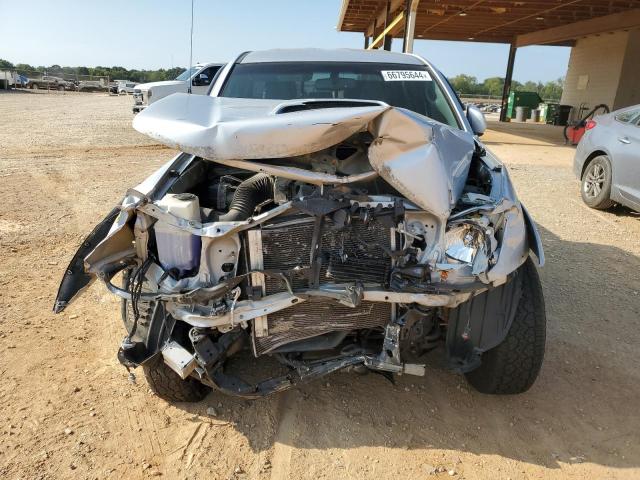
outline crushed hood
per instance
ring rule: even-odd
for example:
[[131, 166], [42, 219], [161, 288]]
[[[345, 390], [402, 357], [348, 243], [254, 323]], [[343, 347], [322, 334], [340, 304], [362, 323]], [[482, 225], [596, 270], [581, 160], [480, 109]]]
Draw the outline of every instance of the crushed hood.
[[177, 85], [181, 85], [186, 83], [184, 81], [172, 80], [167, 81], [161, 81], [145, 83], [135, 85], [135, 88], [138, 88], [142, 90], [148, 90], [152, 88], [167, 87], [173, 87]]
[[[270, 165], [277, 164], [277, 159], [314, 153], [340, 143], [360, 131], [369, 131], [374, 138], [368, 153], [371, 168], [417, 206], [445, 219], [462, 192], [475, 146], [475, 141], [471, 134], [445, 125], [405, 109], [393, 107], [379, 102], [368, 102], [355, 106], [353, 102], [344, 107], [301, 109], [292, 108], [315, 100], [297, 100], [289, 101], [224, 98], [176, 93], [151, 105], [135, 117], [133, 124], [135, 129], [166, 145], [209, 160], [223, 163], [240, 160], [259, 160]], [[316, 102], [327, 102], [325, 98]]]

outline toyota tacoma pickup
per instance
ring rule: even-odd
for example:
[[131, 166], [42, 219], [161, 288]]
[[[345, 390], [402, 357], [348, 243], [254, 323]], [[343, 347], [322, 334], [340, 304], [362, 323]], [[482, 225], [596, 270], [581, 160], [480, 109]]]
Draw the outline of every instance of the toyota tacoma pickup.
[[[517, 197], [506, 168], [479, 140], [487, 125], [480, 110], [462, 106], [441, 73], [420, 56], [380, 51], [299, 49], [244, 53], [223, 68], [207, 96], [176, 94], [154, 103], [134, 118], [133, 128], [181, 152], [127, 194], [85, 239], [64, 274], [53, 310], [61, 313], [95, 278], [122, 301], [122, 315], [126, 332], [117, 356], [127, 368], [142, 367], [152, 390], [169, 401], [199, 401], [212, 389], [244, 398], [257, 398], [306, 383], [337, 371], [424, 376], [431, 355], [441, 355], [449, 369], [462, 374], [480, 393], [515, 394], [529, 390], [541, 368], [545, 345], [545, 306], [537, 268], [545, 262], [542, 244], [535, 223]], [[254, 356], [252, 371], [232, 359], [243, 356]]]
[[133, 96], [134, 100], [133, 113], [138, 113], [154, 102], [174, 93], [182, 92], [187, 94], [189, 87], [189, 83], [191, 83], [191, 93], [203, 95], [207, 93], [214, 77], [219, 70], [224, 64], [218, 63], [210, 63], [206, 64], [197, 64], [190, 69], [187, 69], [174, 80], [153, 82], [136, 85], [133, 90]]

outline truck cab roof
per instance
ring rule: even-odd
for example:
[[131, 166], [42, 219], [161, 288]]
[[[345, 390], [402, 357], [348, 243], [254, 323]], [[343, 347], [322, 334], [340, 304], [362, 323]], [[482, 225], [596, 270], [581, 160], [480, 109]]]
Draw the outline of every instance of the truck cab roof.
[[300, 48], [302, 49], [276, 49], [257, 51], [252, 51], [245, 54], [238, 62], [242, 64], [255, 63], [286, 62], [360, 62], [383, 63], [394, 63], [408, 65], [425, 65], [420, 59], [410, 54], [377, 50], [343, 49]]

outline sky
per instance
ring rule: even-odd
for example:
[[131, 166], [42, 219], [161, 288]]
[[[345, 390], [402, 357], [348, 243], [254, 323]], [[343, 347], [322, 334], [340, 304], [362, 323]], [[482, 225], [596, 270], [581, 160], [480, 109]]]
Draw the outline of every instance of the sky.
[[[14, 0], [0, 0], [0, 31], [3, 39], [0, 43], [0, 57], [15, 63], [27, 63], [31, 65], [94, 66], [122, 66], [129, 69], [154, 69], [188, 65], [191, 0], [30, 0], [26, 3]], [[243, 51], [273, 48], [311, 47], [332, 48], [363, 48], [362, 33], [337, 32], [336, 27], [341, 0], [195, 0], [193, 51], [194, 62], [227, 61]], [[415, 40], [414, 52], [428, 59], [447, 76], [465, 73], [481, 79], [505, 75], [508, 46], [501, 44]], [[549, 81], [564, 76], [571, 48], [534, 46], [518, 49], [513, 78], [520, 81]], [[391, 50], [401, 51], [402, 39], [395, 39]]]

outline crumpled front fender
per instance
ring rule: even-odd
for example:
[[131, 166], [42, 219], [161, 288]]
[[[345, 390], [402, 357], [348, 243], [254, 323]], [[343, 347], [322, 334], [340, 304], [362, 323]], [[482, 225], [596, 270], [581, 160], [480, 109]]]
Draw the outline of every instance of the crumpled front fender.
[[116, 219], [120, 213], [120, 207], [118, 206], [111, 210], [107, 215], [93, 230], [84, 240], [82, 244], [75, 254], [65, 272], [62, 280], [60, 284], [53, 309], [54, 313], [59, 313], [63, 311], [72, 299], [81, 291], [87, 288], [96, 278], [95, 274], [89, 273], [85, 271], [84, 262], [85, 257], [99, 244], [107, 237]]
[[127, 195], [121, 203], [112, 209], [84, 240], [82, 244], [73, 257], [65, 272], [59, 287], [53, 309], [54, 313], [60, 313], [67, 307], [69, 303], [90, 285], [96, 278], [101, 266], [134, 253], [132, 247], [133, 234], [127, 224], [130, 218], [134, 204], [145, 196], [154, 199], [162, 196], [171, 185], [192, 162], [194, 156], [181, 153], [153, 173], [133, 190], [136, 196]]
[[522, 209], [524, 216], [529, 247], [537, 257], [537, 263], [540, 268], [545, 265], [545, 256], [541, 236], [537, 227], [533, 219], [526, 208], [521, 204]]

